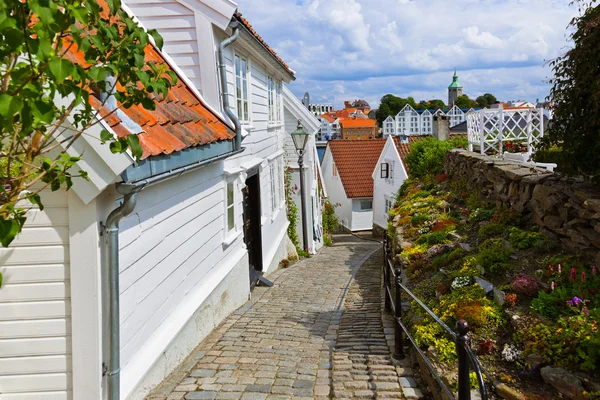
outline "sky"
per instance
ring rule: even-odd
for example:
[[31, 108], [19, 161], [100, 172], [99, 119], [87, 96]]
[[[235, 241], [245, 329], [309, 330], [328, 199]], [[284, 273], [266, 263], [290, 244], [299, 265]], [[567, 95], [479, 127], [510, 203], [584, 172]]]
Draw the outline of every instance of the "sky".
[[438, 98], [447, 101], [447, 88], [456, 69], [465, 94], [472, 98], [488, 92], [503, 101], [544, 99], [549, 93], [550, 86], [548, 82], [552, 75], [548, 62], [565, 52], [569, 46], [567, 25], [578, 11], [567, 0], [269, 0], [236, 0], [240, 11], [266, 41], [296, 73], [296, 79], [289, 87], [300, 99], [307, 90], [311, 96], [311, 103], [333, 104], [335, 108], [341, 108], [345, 100], [364, 99], [376, 108], [382, 96], [388, 93], [403, 97], [412, 96], [418, 101]]

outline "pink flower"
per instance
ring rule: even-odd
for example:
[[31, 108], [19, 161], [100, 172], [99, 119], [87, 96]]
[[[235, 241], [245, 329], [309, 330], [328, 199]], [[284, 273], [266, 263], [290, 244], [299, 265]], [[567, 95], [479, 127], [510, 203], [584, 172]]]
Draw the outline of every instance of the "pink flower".
[[581, 282], [585, 282], [585, 272], [582, 272], [581, 277]]
[[556, 282], [552, 281], [551, 286], [551, 290], [554, 291], [555, 289], [555, 283]]
[[559, 265], [558, 263], [558, 273], [560, 276], [561, 272], [561, 268], [562, 268], [560, 263]]
[[583, 312], [586, 316], [589, 316], [589, 312], [587, 308], [588, 307], [584, 307]]
[[592, 273], [594, 276], [598, 273], [597, 272], [596, 266], [593, 266], [592, 269]]
[[576, 273], [575, 268], [572, 268], [571, 271], [571, 279], [574, 280], [575, 280]]

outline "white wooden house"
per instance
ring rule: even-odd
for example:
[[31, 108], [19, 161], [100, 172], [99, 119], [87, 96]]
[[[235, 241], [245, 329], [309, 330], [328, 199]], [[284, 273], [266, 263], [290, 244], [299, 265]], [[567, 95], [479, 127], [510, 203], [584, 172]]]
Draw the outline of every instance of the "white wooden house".
[[[146, 61], [164, 64], [180, 77], [168, 101], [159, 101], [153, 113], [134, 106], [90, 129], [80, 140], [77, 150], [86, 152], [80, 167], [89, 173], [90, 182], [78, 180], [71, 191], [44, 194], [45, 210], [31, 209], [26, 227], [9, 249], [0, 249], [4, 282], [0, 292], [0, 399], [5, 400], [102, 400], [117, 389], [117, 399], [141, 399], [160, 382], [227, 316], [249, 298], [251, 286], [260, 275], [273, 271], [286, 256], [287, 225], [283, 187], [285, 128], [283, 84], [295, 78], [293, 72], [265, 43], [229, 0], [132, 0], [124, 9], [138, 16], [146, 28], [157, 28], [165, 39], [164, 52], [149, 48]], [[139, 134], [145, 160], [136, 164], [128, 154], [113, 155], [98, 141], [101, 129]], [[93, 99], [103, 116], [112, 111]], [[229, 99], [230, 111], [224, 107], [222, 99]], [[223, 83], [217, 66], [223, 66]]]
[[409, 143], [403, 143], [399, 137], [390, 136], [387, 139], [372, 173], [372, 178], [374, 182], [373, 197], [373, 227], [374, 231], [379, 231], [387, 229], [389, 212], [393, 207], [398, 191], [408, 176], [407, 170], [404, 164], [404, 159], [411, 149]]
[[327, 195], [322, 184], [323, 180], [317, 150], [315, 136], [320, 126], [319, 120], [298, 100], [288, 88], [284, 86], [283, 93], [285, 128], [287, 134], [284, 142], [286, 164], [291, 175], [291, 185], [294, 189], [292, 197], [299, 211], [296, 225], [296, 229], [300, 242], [300, 248], [304, 248], [303, 239], [303, 230], [300, 214], [302, 210], [300, 184], [300, 172], [298, 162], [298, 156], [290, 134], [298, 128], [298, 120], [302, 123], [303, 128], [310, 133], [303, 162], [303, 168], [305, 188], [305, 199], [307, 223], [307, 241], [309, 252], [313, 254], [323, 246], [323, 228], [322, 221], [323, 201]]
[[466, 121], [466, 114], [465, 110], [460, 109], [458, 106], [454, 105], [453, 107], [446, 112], [446, 114], [450, 119], [450, 126], [451, 128], [465, 121]]
[[388, 116], [383, 122], [383, 137], [386, 137], [392, 135], [397, 135], [396, 128], [396, 123], [395, 119], [391, 116]]
[[329, 140], [321, 166], [323, 172], [324, 182], [329, 201], [336, 206], [335, 211], [343, 227], [351, 231], [358, 231], [371, 230], [373, 225], [373, 182], [372, 175], [387, 139], [374, 139], [370, 140]]

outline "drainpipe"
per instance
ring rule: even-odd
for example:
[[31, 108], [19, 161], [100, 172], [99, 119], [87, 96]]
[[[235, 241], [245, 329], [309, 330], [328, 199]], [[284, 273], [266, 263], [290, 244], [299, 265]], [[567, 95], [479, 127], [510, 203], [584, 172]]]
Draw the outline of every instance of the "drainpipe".
[[239, 22], [235, 20], [231, 21], [229, 26], [233, 29], [233, 34], [222, 42], [219, 47], [219, 67], [222, 91], [222, 99], [225, 112], [234, 124], [236, 133], [234, 144], [234, 151], [238, 151], [241, 150], [242, 129], [241, 124], [236, 114], [229, 105], [229, 96], [227, 82], [227, 76], [225, 56], [224, 52], [226, 48], [238, 39], [240, 31], [239, 30]]
[[120, 305], [119, 298], [119, 224], [120, 220], [132, 213], [136, 205], [138, 192], [149, 186], [178, 177], [225, 158], [241, 153], [242, 149], [236, 151], [217, 156], [186, 166], [175, 169], [140, 181], [129, 183], [120, 183], [116, 185], [117, 192], [124, 195], [124, 202], [109, 214], [104, 227], [106, 235], [106, 258], [108, 274], [108, 287], [106, 299], [108, 314], [108, 340], [107, 347], [108, 359], [106, 369], [108, 388], [108, 400], [120, 400], [120, 324], [119, 309]]
[[117, 191], [124, 195], [124, 201], [120, 206], [111, 212], [107, 219], [105, 226], [106, 238], [108, 281], [108, 359], [107, 366], [108, 400], [120, 400], [120, 337], [119, 296], [119, 224], [120, 220], [127, 216], [132, 212], [136, 205], [138, 188], [134, 185], [128, 184], [123, 185], [117, 185]]

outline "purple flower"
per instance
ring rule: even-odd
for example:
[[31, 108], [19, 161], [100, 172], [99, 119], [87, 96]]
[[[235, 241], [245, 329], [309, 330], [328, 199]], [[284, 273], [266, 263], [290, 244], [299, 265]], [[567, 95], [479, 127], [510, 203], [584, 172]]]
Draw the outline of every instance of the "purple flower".
[[571, 306], [573, 306], [577, 304], [582, 303], [582, 300], [576, 296], [574, 298], [568, 301], [568, 304]]
[[588, 307], [584, 307], [583, 312], [586, 316], [589, 316], [589, 312], [587, 308]]

